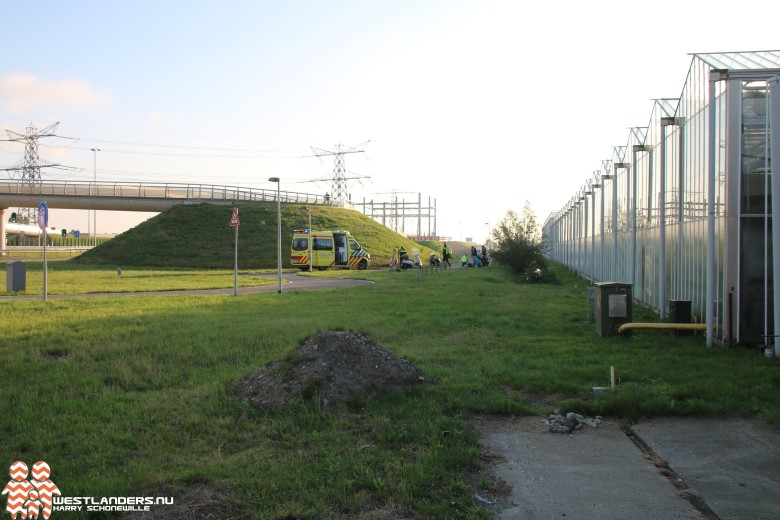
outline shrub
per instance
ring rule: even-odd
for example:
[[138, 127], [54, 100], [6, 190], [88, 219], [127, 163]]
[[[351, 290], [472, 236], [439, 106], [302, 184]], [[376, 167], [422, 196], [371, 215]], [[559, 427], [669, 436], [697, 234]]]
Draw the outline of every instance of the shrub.
[[548, 267], [543, 254], [542, 242], [535, 214], [527, 201], [520, 216], [513, 210], [508, 211], [505, 217], [492, 231], [492, 238], [495, 243], [492, 254], [494, 259], [510, 268], [523, 282], [532, 283], [555, 283], [556, 279]]

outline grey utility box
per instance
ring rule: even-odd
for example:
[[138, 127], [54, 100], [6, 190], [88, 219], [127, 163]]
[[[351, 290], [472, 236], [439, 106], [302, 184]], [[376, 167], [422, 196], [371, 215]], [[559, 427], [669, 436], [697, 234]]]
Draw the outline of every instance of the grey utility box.
[[[669, 300], [669, 308], [668, 321], [671, 323], [675, 323], [688, 324], [692, 323], [692, 302], [689, 300]], [[676, 336], [690, 335], [694, 331], [686, 330], [673, 330], [672, 334]]]
[[14, 261], [6, 264], [7, 274], [7, 287], [6, 291], [11, 292], [22, 292], [26, 291], [26, 265], [20, 261]]
[[601, 282], [595, 284], [596, 290], [596, 328], [599, 336], [604, 337], [617, 334], [617, 328], [621, 325], [632, 321], [632, 284], [616, 282]]

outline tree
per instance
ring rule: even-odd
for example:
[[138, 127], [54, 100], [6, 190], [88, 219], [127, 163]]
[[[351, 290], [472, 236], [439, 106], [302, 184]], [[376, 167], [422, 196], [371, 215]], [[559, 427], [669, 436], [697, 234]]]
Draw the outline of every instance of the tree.
[[555, 277], [549, 270], [543, 254], [542, 241], [538, 223], [529, 202], [525, 202], [521, 215], [510, 209], [504, 219], [492, 230], [492, 238], [495, 244], [492, 254], [493, 258], [502, 264], [507, 266], [525, 281], [532, 282], [552, 283], [556, 281]]

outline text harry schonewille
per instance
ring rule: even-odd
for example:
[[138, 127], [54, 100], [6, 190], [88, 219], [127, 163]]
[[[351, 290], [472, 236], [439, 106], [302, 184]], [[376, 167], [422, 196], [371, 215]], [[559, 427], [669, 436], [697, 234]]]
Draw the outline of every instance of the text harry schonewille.
[[99, 511], [103, 512], [114, 511], [145, 512], [151, 511], [151, 506], [164, 505], [173, 505], [174, 501], [173, 497], [102, 497], [98, 498], [94, 497], [55, 497], [53, 501], [53, 511]]

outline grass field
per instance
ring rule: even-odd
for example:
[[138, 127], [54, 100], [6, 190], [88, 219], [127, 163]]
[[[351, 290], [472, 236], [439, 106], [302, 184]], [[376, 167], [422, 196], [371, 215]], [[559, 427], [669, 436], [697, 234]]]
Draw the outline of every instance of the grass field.
[[[0, 366], [6, 376], [0, 380], [0, 449], [6, 462], [46, 460], [52, 467], [52, 478], [66, 496], [219, 496], [221, 509], [245, 518], [357, 518], [363, 515], [415, 518], [489, 518], [487, 512], [475, 506], [463, 475], [477, 464], [478, 438], [468, 425], [471, 414], [546, 414], [554, 408], [628, 419], [674, 415], [758, 415], [780, 427], [780, 374], [777, 363], [756, 350], [707, 348], [702, 336], [674, 337], [659, 331], [640, 331], [629, 337], [598, 338], [593, 324], [586, 324], [585, 282], [558, 268], [561, 285], [517, 285], [507, 271], [492, 267], [487, 269], [455, 269], [432, 277], [384, 270], [323, 273], [327, 276], [358, 276], [375, 281], [373, 285], [350, 289], [225, 296], [156, 296], [62, 299], [43, 301], [0, 301]], [[310, 335], [325, 330], [356, 330], [414, 363], [440, 383], [402, 395], [365, 396], [329, 411], [304, 401], [285, 409], [259, 413], [233, 396], [239, 378], [290, 353]], [[82, 277], [79, 286], [106, 276], [102, 269], [62, 271], [55, 266], [53, 276]], [[616, 367], [618, 390], [593, 397], [592, 386], [609, 386], [609, 366]], [[635, 308], [635, 319], [652, 320], [650, 313]], [[209, 278], [210, 272], [193, 272], [190, 276]]]
[[[187, 290], [202, 289], [232, 288], [234, 284], [234, 270], [199, 270], [185, 269], [123, 268], [119, 275], [115, 266], [88, 266], [60, 260], [48, 260], [47, 287], [47, 294], [77, 294]], [[42, 260], [23, 260], [26, 270], [26, 288], [25, 295], [43, 295], [43, 277]], [[276, 279], [256, 276], [258, 270], [240, 270], [237, 282], [239, 287], [247, 287], [269, 285], [276, 283]], [[0, 295], [11, 295], [6, 290], [6, 273], [4, 269], [0, 274]]]

